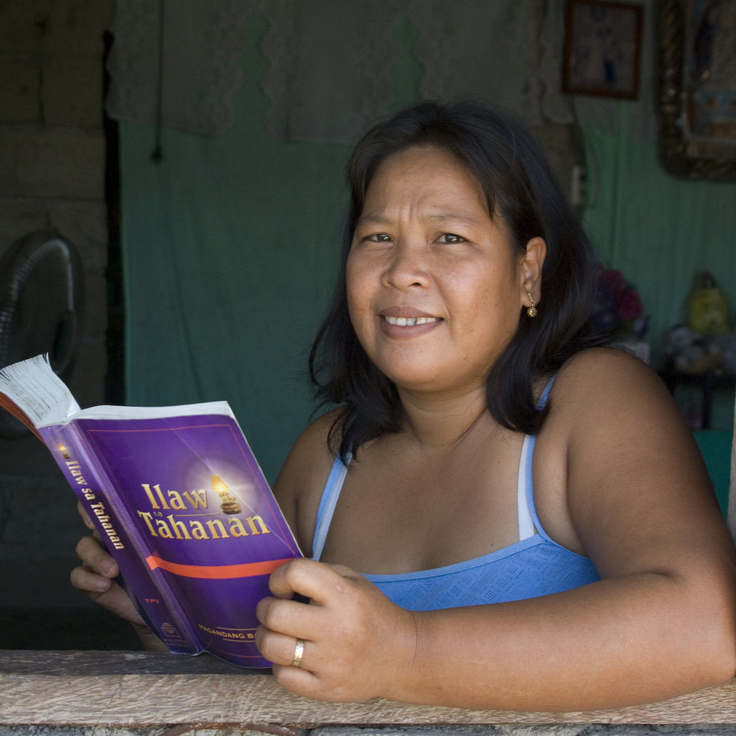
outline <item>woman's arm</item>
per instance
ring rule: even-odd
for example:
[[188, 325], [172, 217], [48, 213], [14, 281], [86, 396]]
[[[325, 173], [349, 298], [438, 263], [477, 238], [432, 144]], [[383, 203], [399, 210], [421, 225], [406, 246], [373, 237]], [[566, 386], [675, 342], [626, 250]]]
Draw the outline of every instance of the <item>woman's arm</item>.
[[[634, 358], [609, 351], [597, 351], [575, 358], [559, 375], [552, 394], [552, 412], [539, 438], [535, 470], [549, 465], [551, 480], [541, 481], [540, 495], [554, 499], [552, 484], [563, 483], [568, 512], [560, 515], [553, 500], [546, 511], [555, 528], [592, 558], [604, 580], [578, 589], [526, 601], [432, 612], [408, 613], [388, 602], [374, 586], [350, 571], [303, 560], [283, 566], [272, 577], [273, 597], [259, 604], [259, 646], [278, 665], [273, 672], [284, 687], [306, 696], [332, 700], [358, 700], [378, 696], [409, 702], [471, 707], [534, 710], [587, 710], [663, 699], [729, 679], [736, 674], [736, 567], [733, 548], [708, 485], [707, 475], [692, 439], [661, 382]], [[306, 640], [301, 668], [290, 667], [296, 636]], [[294, 591], [313, 598], [312, 606], [286, 600]]]

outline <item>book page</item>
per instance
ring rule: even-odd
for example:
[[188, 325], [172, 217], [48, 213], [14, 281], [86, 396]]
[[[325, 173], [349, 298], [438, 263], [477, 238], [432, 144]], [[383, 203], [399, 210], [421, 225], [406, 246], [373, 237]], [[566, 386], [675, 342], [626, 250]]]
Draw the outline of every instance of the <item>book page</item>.
[[0, 391], [23, 411], [36, 427], [63, 420], [79, 411], [79, 406], [65, 384], [53, 371], [45, 356], [39, 356], [8, 366], [0, 371]]
[[78, 413], [75, 418], [94, 419], [146, 419], [191, 416], [214, 414], [222, 415], [235, 419], [234, 415], [227, 401], [214, 401], [181, 405], [140, 407], [105, 405], [87, 408]]

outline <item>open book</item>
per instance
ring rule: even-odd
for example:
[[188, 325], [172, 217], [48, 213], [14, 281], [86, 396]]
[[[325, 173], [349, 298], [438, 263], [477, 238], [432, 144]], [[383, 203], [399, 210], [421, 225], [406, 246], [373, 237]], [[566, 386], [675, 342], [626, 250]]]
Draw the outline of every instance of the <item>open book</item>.
[[93, 521], [109, 552], [119, 564], [126, 589], [136, 601], [142, 615], [171, 652], [195, 654], [205, 651], [244, 667], [270, 667], [254, 645], [256, 603], [268, 594], [268, 575], [287, 560], [302, 554], [227, 402], [144, 408], [103, 406], [81, 410], [64, 382], [54, 373], [44, 355], [5, 367], [0, 372], [0, 404], [26, 424], [46, 445]]

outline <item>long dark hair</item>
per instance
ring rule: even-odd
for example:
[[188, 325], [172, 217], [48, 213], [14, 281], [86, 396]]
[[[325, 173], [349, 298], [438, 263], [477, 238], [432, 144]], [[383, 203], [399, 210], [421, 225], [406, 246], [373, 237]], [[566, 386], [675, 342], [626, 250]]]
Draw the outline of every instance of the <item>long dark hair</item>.
[[591, 248], [578, 219], [561, 192], [538, 144], [522, 123], [499, 109], [477, 102], [462, 102], [445, 105], [429, 102], [407, 109], [370, 129], [356, 145], [347, 169], [351, 198], [343, 237], [342, 266], [332, 303], [312, 347], [308, 366], [318, 397], [327, 403], [344, 407], [329, 438], [343, 460], [365, 442], [401, 428], [403, 413], [395, 385], [379, 371], [366, 355], [355, 334], [348, 313], [345, 267], [356, 223], [361, 214], [368, 188], [379, 165], [392, 155], [413, 146], [430, 145], [452, 152], [474, 175], [484, 191], [490, 217], [503, 217], [517, 252], [523, 253], [529, 240], [538, 235], [546, 240], [547, 253], [542, 272], [542, 293], [537, 317], [530, 318], [521, 310], [517, 331], [490, 371], [487, 382], [487, 404], [492, 416], [506, 428], [528, 434], [537, 434], [550, 407], [540, 411], [535, 404], [534, 380], [555, 373], [567, 359], [583, 348], [603, 341], [590, 331], [587, 324], [596, 283], [595, 263]]

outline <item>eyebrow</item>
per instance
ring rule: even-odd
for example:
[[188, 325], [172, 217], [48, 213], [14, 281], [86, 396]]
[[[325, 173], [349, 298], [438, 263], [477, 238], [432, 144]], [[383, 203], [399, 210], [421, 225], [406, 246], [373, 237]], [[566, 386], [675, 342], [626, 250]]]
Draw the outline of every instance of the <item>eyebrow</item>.
[[[474, 226], [478, 224], [478, 219], [457, 213], [439, 213], [426, 215], [423, 219], [442, 222], [457, 222]], [[363, 224], [382, 224], [390, 222], [391, 218], [380, 214], [366, 214], [360, 216], [356, 222], [356, 226]]]

